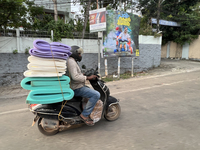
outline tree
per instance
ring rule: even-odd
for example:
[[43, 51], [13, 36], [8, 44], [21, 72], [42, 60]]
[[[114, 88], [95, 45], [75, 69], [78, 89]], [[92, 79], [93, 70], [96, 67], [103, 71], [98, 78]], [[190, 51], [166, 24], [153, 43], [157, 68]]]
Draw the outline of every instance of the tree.
[[41, 7], [35, 6], [33, 1], [25, 0], [0, 0], [0, 8], [1, 6], [0, 13], [0, 25], [1, 29], [3, 26], [6, 30], [7, 27], [14, 27], [16, 28], [22, 26], [26, 29], [31, 28], [31, 26], [34, 21], [36, 16], [40, 14], [43, 14], [43, 8]]
[[85, 14], [84, 26], [83, 30], [82, 39], [84, 38], [86, 28], [89, 16], [89, 12], [90, 8], [91, 0], [89, 0], [87, 4], [86, 10], [86, 14], [85, 12], [86, 16]]
[[[169, 41], [173, 41], [178, 43], [182, 45], [186, 42], [191, 43], [194, 39], [198, 38], [200, 27], [200, 22], [199, 11], [194, 11], [196, 7], [194, 7], [198, 4], [199, 0], [187, 1], [189, 0], [165, 0], [160, 3], [160, 9], [156, 9], [154, 8], [158, 8], [160, 0], [139, 0], [139, 8], [142, 12], [143, 16], [145, 16], [150, 19], [151, 17], [155, 18], [159, 18], [163, 19], [177, 22], [181, 24], [181, 27], [161, 26], [160, 27], [161, 32], [162, 30], [163, 36], [163, 44], [164, 44]], [[160, 17], [158, 17], [158, 12], [160, 15]]]
[[50, 14], [45, 14], [45, 13], [39, 17], [35, 18], [34, 21], [33, 26], [32, 24], [32, 29], [35, 30], [43, 31], [47, 31], [49, 26], [47, 25], [53, 20], [54, 20], [53, 16]]
[[62, 38], [73, 38], [74, 27], [73, 20], [72, 20], [67, 23], [63, 22], [65, 21], [58, 18], [58, 20], [57, 21], [53, 20], [52, 20], [47, 24], [46, 28], [47, 28], [49, 33], [51, 33], [51, 31], [52, 29], [54, 34], [53, 37], [53, 41], [61, 41]]

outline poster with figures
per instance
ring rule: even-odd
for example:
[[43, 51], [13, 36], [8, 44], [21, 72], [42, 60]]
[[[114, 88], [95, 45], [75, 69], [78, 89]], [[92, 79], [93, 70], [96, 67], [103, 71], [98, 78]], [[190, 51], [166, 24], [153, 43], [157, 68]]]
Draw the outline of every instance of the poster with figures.
[[103, 45], [102, 50], [104, 58], [105, 57], [130, 57], [139, 56], [139, 43], [138, 39], [139, 33], [140, 20], [140, 16], [121, 11], [107, 10], [106, 13], [106, 30], [103, 34]]

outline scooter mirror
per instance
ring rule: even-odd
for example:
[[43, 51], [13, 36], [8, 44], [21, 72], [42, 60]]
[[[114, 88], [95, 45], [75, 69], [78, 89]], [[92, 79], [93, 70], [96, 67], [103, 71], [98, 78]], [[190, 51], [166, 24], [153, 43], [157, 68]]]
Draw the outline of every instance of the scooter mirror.
[[82, 69], [86, 69], [86, 66], [84, 65], [82, 65]]

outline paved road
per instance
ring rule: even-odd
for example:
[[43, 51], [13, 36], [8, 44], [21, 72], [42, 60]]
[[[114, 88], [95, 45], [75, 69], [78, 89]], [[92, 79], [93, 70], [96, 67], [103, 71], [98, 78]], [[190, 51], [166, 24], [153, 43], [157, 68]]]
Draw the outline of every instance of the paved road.
[[[6, 101], [0, 101], [0, 150], [31, 150], [35, 149], [52, 150], [57, 149], [62, 150], [66, 149], [71, 150], [109, 150], [154, 150], [158, 149], [163, 150], [195, 150], [200, 149], [200, 126], [199, 128], [200, 120], [199, 98], [200, 96], [200, 71], [195, 71], [193, 72], [186, 72], [177, 74], [167, 75], [151, 76], [143, 78], [123, 80], [115, 82], [111, 82], [107, 84], [111, 91], [112, 95], [120, 99], [121, 103], [122, 113], [119, 119], [113, 122], [108, 122], [104, 119], [97, 123], [95, 126], [91, 127], [84, 125], [80, 127], [62, 132], [54, 136], [48, 137], [43, 135], [38, 131], [37, 126], [31, 127], [33, 116], [26, 108], [25, 100], [25, 96], [14, 99], [6, 99]], [[12, 112], [7, 112], [11, 110], [15, 110]]]

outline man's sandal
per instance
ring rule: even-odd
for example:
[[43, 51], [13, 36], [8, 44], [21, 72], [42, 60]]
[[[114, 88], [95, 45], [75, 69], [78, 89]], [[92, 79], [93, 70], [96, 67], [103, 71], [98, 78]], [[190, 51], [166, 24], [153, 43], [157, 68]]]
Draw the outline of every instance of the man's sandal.
[[89, 118], [85, 119], [80, 116], [79, 116], [82, 121], [87, 125], [89, 126], [93, 126], [94, 125], [93, 120], [88, 117]]

